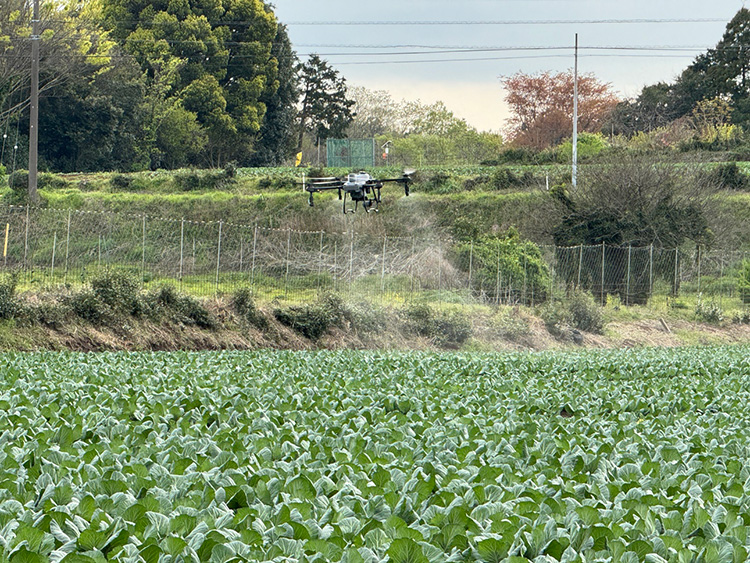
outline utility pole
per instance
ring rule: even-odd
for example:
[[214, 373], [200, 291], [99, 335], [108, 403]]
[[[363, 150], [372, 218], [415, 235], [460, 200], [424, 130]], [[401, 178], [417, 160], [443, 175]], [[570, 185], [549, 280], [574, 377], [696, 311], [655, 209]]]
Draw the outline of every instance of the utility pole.
[[37, 183], [38, 161], [38, 125], [39, 103], [39, 58], [40, 49], [39, 44], [40, 40], [39, 29], [39, 0], [34, 0], [33, 7], [32, 25], [31, 46], [32, 51], [31, 60], [31, 83], [30, 106], [29, 151], [28, 196], [31, 203], [38, 203]]
[[577, 186], [577, 158], [578, 114], [578, 35], [576, 32], [575, 37], [574, 62], [574, 90], [573, 113], [572, 153], [572, 186], [574, 190]]

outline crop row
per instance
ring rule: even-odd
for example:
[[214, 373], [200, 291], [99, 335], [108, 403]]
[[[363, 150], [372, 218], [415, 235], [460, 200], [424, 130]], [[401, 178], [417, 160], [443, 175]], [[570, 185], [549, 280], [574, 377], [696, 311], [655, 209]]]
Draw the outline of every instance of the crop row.
[[320, 561], [420, 563], [450, 561], [499, 561], [739, 562], [748, 559], [750, 532], [750, 348], [727, 348], [518, 355], [423, 354], [335, 352], [304, 353], [48, 354], [0, 355], [0, 561], [28, 562], [173, 561]]

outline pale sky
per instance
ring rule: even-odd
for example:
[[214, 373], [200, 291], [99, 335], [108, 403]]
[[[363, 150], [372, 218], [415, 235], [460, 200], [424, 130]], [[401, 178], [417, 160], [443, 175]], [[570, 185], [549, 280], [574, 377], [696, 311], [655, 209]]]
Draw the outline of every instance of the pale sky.
[[[389, 91], [394, 99], [420, 100], [426, 104], [441, 100], [452, 112], [480, 130], [500, 131], [508, 114], [499, 80], [516, 72], [563, 71], [574, 67], [573, 45], [576, 32], [579, 37], [579, 73], [593, 73], [600, 79], [610, 83], [620, 96], [636, 96], [644, 85], [673, 80], [697, 55], [719, 42], [727, 23], [744, 4], [743, 0], [458, 0], [274, 0], [277, 18], [288, 25], [289, 36], [301, 59], [316, 52], [342, 74], [350, 85]], [[643, 20], [682, 20], [646, 24]], [[637, 24], [611, 20], [640, 20]], [[718, 20], [690, 22], [684, 20]], [[590, 23], [605, 20], [609, 23]]]

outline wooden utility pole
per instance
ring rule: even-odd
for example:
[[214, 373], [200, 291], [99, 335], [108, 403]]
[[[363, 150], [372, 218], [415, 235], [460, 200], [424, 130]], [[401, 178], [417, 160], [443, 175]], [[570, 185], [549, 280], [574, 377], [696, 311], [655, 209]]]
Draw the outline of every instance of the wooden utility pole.
[[39, 29], [39, 0], [34, 0], [33, 7], [32, 24], [31, 47], [32, 51], [31, 58], [31, 83], [30, 106], [29, 151], [28, 192], [29, 201], [34, 204], [38, 202], [37, 182], [38, 164], [38, 125], [39, 103], [39, 65], [40, 49], [39, 44], [40, 40]]

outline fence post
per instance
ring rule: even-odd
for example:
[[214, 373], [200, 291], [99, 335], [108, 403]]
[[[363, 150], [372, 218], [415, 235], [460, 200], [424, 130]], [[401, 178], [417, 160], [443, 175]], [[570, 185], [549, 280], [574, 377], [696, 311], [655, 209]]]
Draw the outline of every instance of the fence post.
[[651, 299], [653, 296], [653, 253], [654, 247], [653, 249], [653, 242], [650, 246], [649, 256], [650, 260], [649, 265], [649, 298]]
[[180, 284], [180, 288], [182, 288], [183, 279], [184, 263], [184, 216], [181, 220], [180, 229], [180, 243], [179, 256], [180, 254], [179, 263], [179, 274], [178, 279]]
[[[523, 305], [527, 305], [527, 256], [525, 252], [524, 253], [524, 268], [523, 291]], [[532, 300], [533, 302], [533, 297]]]
[[28, 265], [27, 261], [28, 253], [29, 223], [30, 219], [30, 207], [27, 203], [26, 210], [26, 219], [25, 230], [24, 253], [24, 269], [28, 270]]
[[679, 280], [678, 273], [679, 252], [678, 248], [675, 248], [675, 256], [674, 273], [673, 296], [677, 296], [679, 291], [678, 280]]
[[352, 286], [353, 282], [353, 267], [354, 245], [354, 231], [353, 226], [350, 232], [350, 256], [349, 273], [348, 294], [351, 299]]
[[257, 237], [258, 229], [257, 224], [254, 228], [253, 245], [253, 253], [251, 267], [251, 276], [250, 283], [253, 295], [255, 294], [255, 268], [257, 249]]
[[410, 262], [410, 282], [411, 286], [409, 296], [408, 295], [410, 302], [413, 298], [414, 288], [415, 283], [414, 276], [414, 265], [415, 243], [415, 239], [412, 235], [411, 241], [412, 241], [411, 249]]
[[723, 255], [720, 258], [720, 265], [719, 288], [719, 304], [721, 308], [723, 305], [723, 272], [724, 260]]
[[215, 296], [218, 296], [219, 280], [220, 267], [221, 255], [222, 233], [223, 227], [223, 222], [221, 219], [219, 222], [218, 240], [217, 243], [217, 261], [215, 277]]
[[145, 213], [142, 217], [142, 244], [141, 277], [141, 283], [143, 284], [145, 281], [145, 265], [146, 243], [146, 217]]
[[626, 306], [629, 306], [630, 287], [631, 275], [631, 262], [632, 246], [630, 243], [628, 246], [627, 268], [626, 291]]
[[57, 237], [57, 233], [58, 232], [54, 231], [53, 236], [53, 245], [51, 261], [51, 275], [52, 283], [54, 283], [54, 271], [55, 267], [56, 249]]
[[582, 262], [583, 250], [583, 244], [579, 245], [579, 259], [578, 263], [577, 282], [576, 289], [580, 289], [581, 281]]
[[472, 291], [472, 287], [473, 265], [473, 253], [474, 241], [472, 240], [470, 244], [470, 256], [469, 267], [468, 286], [469, 296], [471, 299]]
[[601, 274], [601, 303], [604, 304], [605, 302], [604, 292], [605, 266], [605, 244], [603, 240], [602, 245], [602, 251]]
[[337, 283], [338, 279], [337, 272], [338, 266], [337, 262], [338, 258], [338, 240], [334, 240], [334, 256], [333, 279], [333, 285], [334, 291], [338, 291], [338, 285]]
[[69, 258], [69, 244], [70, 240], [71, 218], [71, 210], [69, 210], [68, 215], [67, 225], [66, 242], [65, 264], [64, 275], [64, 283], [68, 284], [67, 281]]
[[388, 235], [384, 234], [383, 239], [382, 257], [381, 266], [381, 298], [385, 293], [385, 283], [384, 279], [385, 275], [386, 259], [386, 252], [387, 236]]
[[698, 294], [700, 297], [701, 291], [701, 258], [702, 260], [701, 251], [701, 246], [699, 245], [697, 249], [697, 272], [698, 276], [697, 285]]
[[318, 290], [320, 293], [322, 281], [321, 277], [323, 256], [324, 242], [324, 231], [320, 231], [320, 236], [319, 251], [317, 273], [317, 282]]
[[497, 246], [497, 252], [496, 275], [496, 305], [500, 305], [500, 273], [501, 251], [501, 246], [499, 243]]
[[284, 291], [285, 299], [289, 298], [288, 297], [288, 285], [290, 265], [291, 238], [291, 229], [287, 229], [287, 250], [286, 255], [285, 278], [285, 284]]

